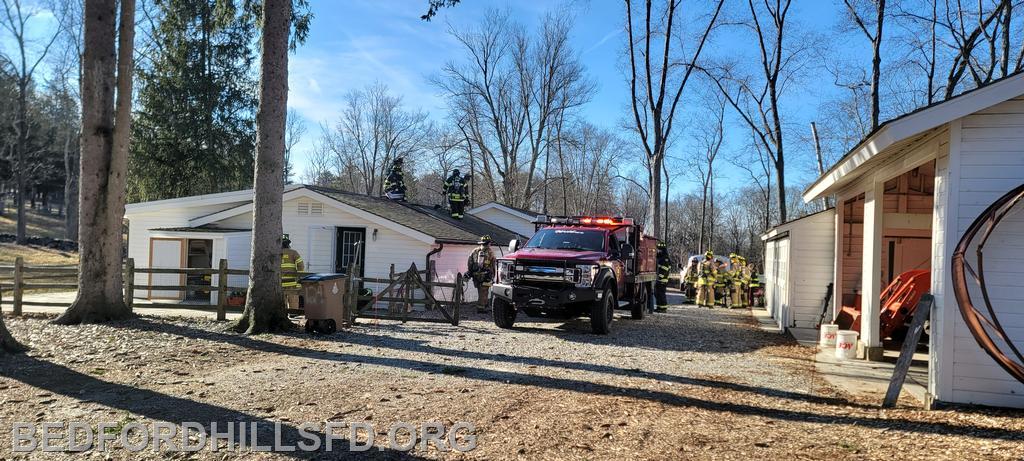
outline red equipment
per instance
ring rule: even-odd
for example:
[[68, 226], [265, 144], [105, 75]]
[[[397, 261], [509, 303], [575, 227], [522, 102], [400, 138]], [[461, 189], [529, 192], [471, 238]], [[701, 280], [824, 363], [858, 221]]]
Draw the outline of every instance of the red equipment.
[[[880, 296], [881, 307], [880, 322], [880, 337], [885, 338], [889, 337], [901, 327], [911, 318], [915, 311], [920, 298], [930, 290], [930, 270], [912, 270], [903, 273], [896, 277], [883, 291]], [[843, 306], [837, 317], [836, 322], [841, 328], [859, 331], [860, 327], [861, 310], [858, 296], [856, 307]]]

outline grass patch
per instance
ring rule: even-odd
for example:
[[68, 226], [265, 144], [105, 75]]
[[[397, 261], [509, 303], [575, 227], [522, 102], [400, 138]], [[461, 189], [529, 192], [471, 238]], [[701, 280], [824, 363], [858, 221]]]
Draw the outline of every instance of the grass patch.
[[78, 254], [59, 251], [54, 249], [32, 246], [23, 246], [12, 243], [0, 243], [0, 264], [13, 264], [18, 256], [23, 257], [26, 265], [76, 265], [78, 262]]
[[[60, 239], [64, 237], [64, 231], [65, 227], [64, 218], [61, 216], [41, 210], [34, 210], [26, 208], [26, 213], [27, 218], [26, 227], [26, 231], [27, 235]], [[10, 205], [5, 208], [4, 216], [0, 216], [0, 233], [16, 234], [16, 225], [17, 211]]]

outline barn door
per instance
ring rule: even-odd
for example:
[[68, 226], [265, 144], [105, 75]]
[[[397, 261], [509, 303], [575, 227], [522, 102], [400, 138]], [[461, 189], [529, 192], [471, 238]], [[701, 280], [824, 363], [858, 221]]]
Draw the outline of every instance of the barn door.
[[[150, 268], [170, 268], [179, 269], [185, 266], [185, 239], [175, 238], [150, 238]], [[177, 286], [184, 285], [185, 279], [184, 274], [149, 274], [149, 285]], [[164, 290], [151, 290], [149, 292], [149, 299], [184, 299], [184, 291]]]

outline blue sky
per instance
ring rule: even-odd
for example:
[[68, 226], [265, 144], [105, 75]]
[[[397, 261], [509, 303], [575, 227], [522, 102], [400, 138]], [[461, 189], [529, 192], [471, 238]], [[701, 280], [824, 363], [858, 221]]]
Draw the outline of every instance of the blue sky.
[[[437, 74], [445, 62], [462, 57], [462, 50], [448, 33], [449, 26], [457, 27], [478, 23], [489, 8], [507, 9], [514, 18], [529, 28], [535, 26], [546, 11], [564, 6], [576, 16], [572, 39], [589, 76], [597, 85], [597, 93], [583, 109], [584, 117], [594, 123], [630, 136], [621, 126], [629, 110], [629, 92], [620, 66], [625, 39], [622, 28], [624, 11], [622, 2], [617, 0], [524, 1], [514, 2], [465, 0], [454, 8], [443, 9], [431, 23], [419, 19], [426, 5], [426, 0], [314, 0], [310, 3], [315, 16], [308, 41], [291, 57], [289, 105], [306, 119], [308, 131], [296, 152], [297, 171], [304, 171], [305, 154], [319, 135], [321, 122], [334, 120], [340, 112], [346, 92], [379, 81], [387, 84], [393, 92], [402, 96], [409, 107], [420, 108], [438, 120], [445, 116], [444, 101], [429, 81], [430, 76]], [[814, 115], [820, 100], [828, 96], [832, 83], [830, 79], [820, 81], [812, 76], [807, 84], [786, 101], [785, 109], [796, 127], [805, 127]], [[801, 1], [793, 7], [793, 20], [801, 29], [822, 34], [834, 33], [838, 5], [830, 1]], [[792, 181], [802, 182], [812, 179], [809, 158], [791, 160], [786, 171]], [[745, 47], [734, 31], [723, 31], [712, 52], [725, 53]], [[741, 185], [745, 174], [723, 163], [721, 187], [728, 189]], [[727, 138], [726, 150], [740, 149], [746, 141], [738, 125]], [[687, 142], [679, 142], [672, 156], [686, 156]], [[691, 181], [682, 180], [677, 184], [686, 184], [684, 190], [694, 187]], [[687, 113], [682, 119], [695, 116]]]

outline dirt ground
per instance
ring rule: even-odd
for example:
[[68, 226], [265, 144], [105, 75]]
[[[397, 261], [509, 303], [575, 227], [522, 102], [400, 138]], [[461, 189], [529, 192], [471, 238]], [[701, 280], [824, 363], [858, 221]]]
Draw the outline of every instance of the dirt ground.
[[[376, 447], [367, 452], [269, 453], [206, 450], [196, 453], [129, 452], [121, 448], [106, 452], [12, 454], [12, 439], [0, 436], [0, 459], [292, 459], [655, 459], [1024, 459], [1024, 413], [994, 410], [922, 411], [912, 399], [896, 410], [880, 410], [876, 401], [854, 400], [831, 388], [813, 373], [812, 351], [782, 336], [758, 330], [747, 310], [705, 310], [686, 305], [641, 321], [617, 318], [611, 336], [591, 336], [586, 320], [520, 320], [515, 331], [498, 330], [485, 316], [472, 316], [459, 326], [419, 323], [368, 322], [328, 337], [311, 337], [301, 333], [244, 337], [223, 331], [226, 325], [206, 320], [146, 317], [105, 325], [55, 327], [44, 318], [6, 319], [15, 336], [33, 348], [28, 354], [0, 358], [0, 432], [9, 435], [11, 424], [72, 421], [116, 423], [120, 429], [131, 423], [171, 422], [256, 422], [262, 429], [279, 422], [284, 442], [299, 440], [302, 423], [356, 422], [374, 425]], [[451, 429], [457, 422], [470, 422], [476, 429], [459, 435], [464, 443], [475, 436], [476, 449], [466, 452], [415, 449], [407, 452], [385, 448], [388, 429], [398, 421], [415, 424], [436, 421]]]

